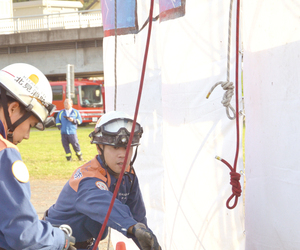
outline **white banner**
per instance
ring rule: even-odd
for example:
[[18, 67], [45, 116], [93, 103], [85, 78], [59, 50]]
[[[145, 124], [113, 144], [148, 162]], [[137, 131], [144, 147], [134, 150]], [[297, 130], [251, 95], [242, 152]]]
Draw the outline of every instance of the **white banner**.
[[[142, 97], [139, 111], [138, 120], [145, 129], [138, 152], [138, 156], [134, 166], [138, 175], [146, 206], [149, 226], [157, 236], [162, 248], [166, 250], [201, 249], [210, 249], [235, 250], [244, 249], [244, 216], [243, 197], [239, 198], [238, 205], [232, 211], [226, 207], [226, 202], [232, 193], [230, 182], [229, 168], [221, 162], [215, 159], [216, 154], [233, 165], [236, 149], [236, 121], [228, 119], [225, 109], [221, 103], [225, 91], [219, 85], [207, 100], [206, 95], [216, 82], [226, 81], [227, 67], [227, 58], [228, 22], [230, 1], [213, 0], [209, 1], [190, 0], [185, 2], [185, 16], [161, 22], [153, 22], [152, 32]], [[137, 35], [126, 35], [118, 36], [117, 53], [117, 110], [122, 110], [133, 116], [134, 114], [146, 42], [148, 25]], [[113, 110], [115, 98], [114, 57], [114, 36], [104, 38], [104, 62], [107, 112]], [[235, 49], [235, 10], [233, 16], [233, 27], [230, 80], [234, 82]], [[138, 0], [138, 20], [147, 20], [150, 5]], [[242, 150], [240, 147], [237, 172], [243, 171]], [[113, 242], [125, 241], [118, 232], [113, 232]], [[137, 249], [128, 239], [125, 244], [129, 250]], [[158, 1], [155, 1], [155, 17], [158, 13]], [[230, 103], [235, 107], [235, 95]], [[243, 188], [243, 176], [240, 181]]]
[[298, 233], [300, 229], [300, 220], [298, 214], [300, 207], [300, 198], [298, 192], [300, 176], [299, 166], [297, 157], [299, 149], [297, 144], [300, 140], [300, 134], [298, 116], [300, 108], [300, 90], [299, 86], [300, 72], [300, 25], [299, 18], [300, 8], [299, 1], [290, 0], [280, 1], [267, 0], [263, 1], [253, 0], [255, 1], [244, 1], [244, 83], [246, 118], [246, 128], [245, 151], [247, 184], [246, 203], [246, 250], [252, 250], [299, 249]]

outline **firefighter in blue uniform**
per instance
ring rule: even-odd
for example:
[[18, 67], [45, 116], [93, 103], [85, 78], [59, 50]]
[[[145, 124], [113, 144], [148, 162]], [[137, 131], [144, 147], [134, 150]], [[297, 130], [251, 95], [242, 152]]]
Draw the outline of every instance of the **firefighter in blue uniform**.
[[42, 130], [49, 124], [52, 118], [47, 118], [51, 113], [55, 107], [52, 103], [52, 93], [50, 85], [46, 77], [36, 68], [30, 65], [22, 63], [17, 63], [8, 66], [0, 70], [0, 173], [0, 249], [43, 249], [47, 250], [76, 249], [71, 246], [75, 243], [74, 237], [71, 236], [71, 230], [68, 226], [54, 227], [49, 223], [44, 221], [40, 221], [33, 206], [30, 201], [31, 191], [30, 193], [29, 174], [28, 170], [22, 159], [20, 153], [16, 145], [24, 139], [29, 139], [30, 128], [35, 127]]
[[[59, 196], [57, 202], [46, 211], [46, 220], [54, 224], [67, 224], [71, 226], [77, 242], [74, 246], [78, 249], [92, 249], [94, 240], [97, 238], [109, 207], [117, 181], [123, 165], [126, 149], [130, 134], [133, 122], [125, 113], [114, 111], [106, 114], [101, 117], [96, 124], [95, 129], [90, 135], [91, 139], [91, 143], [96, 144], [98, 155], [94, 158], [77, 169], [64, 187]], [[144, 250], [148, 249], [159, 250], [161, 249], [154, 234], [147, 226], [146, 212], [139, 184], [138, 179], [133, 168], [133, 162], [136, 156], [137, 151], [137, 147], [135, 147], [135, 154], [131, 162], [134, 147], [139, 145], [139, 141], [143, 131], [140, 125], [136, 123], [135, 131], [128, 158], [127, 166], [112, 210], [108, 221], [107, 226], [119, 231], [126, 236], [133, 239], [139, 248]], [[108, 231], [106, 227], [102, 240], [106, 237]]]
[[64, 104], [65, 109], [61, 110], [57, 115], [56, 118], [56, 125], [61, 132], [61, 136], [62, 144], [64, 148], [66, 154], [66, 158], [69, 162], [70, 161], [72, 160], [72, 156], [69, 144], [71, 144], [74, 150], [76, 155], [80, 161], [83, 161], [82, 157], [82, 153], [80, 147], [77, 135], [77, 125], [79, 125], [82, 123], [82, 119], [80, 114], [78, 110], [77, 110], [73, 108], [72, 109], [73, 103], [71, 99], [65, 99]]

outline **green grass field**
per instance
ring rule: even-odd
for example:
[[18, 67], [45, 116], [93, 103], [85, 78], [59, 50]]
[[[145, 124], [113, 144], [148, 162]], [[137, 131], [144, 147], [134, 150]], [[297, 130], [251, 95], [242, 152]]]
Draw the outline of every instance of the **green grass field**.
[[[56, 127], [47, 129], [44, 131], [39, 131], [33, 128], [31, 131], [29, 140], [23, 140], [18, 146], [23, 160], [29, 170], [31, 179], [68, 179], [76, 168], [82, 165], [85, 162], [78, 161], [77, 157], [71, 145], [70, 144], [73, 161], [68, 162], [65, 157], [65, 152], [62, 145], [60, 132]], [[88, 135], [94, 130], [94, 124], [86, 126], [80, 126], [77, 131], [80, 146], [85, 161], [91, 160], [97, 153], [95, 144], [90, 144], [90, 139]]]
[[[73, 149], [70, 144], [73, 160], [70, 162], [66, 161], [64, 149], [62, 147], [60, 131], [56, 127], [47, 129], [44, 131], [39, 131], [33, 128], [31, 131], [29, 140], [23, 140], [22, 143], [18, 144], [22, 158], [29, 170], [31, 179], [68, 179], [76, 168], [82, 165], [85, 162], [78, 161]], [[87, 136], [94, 130], [94, 123], [87, 126], [80, 126], [77, 131], [79, 141], [83, 155], [83, 159], [87, 161], [91, 160], [97, 153], [95, 145], [90, 143], [90, 138]], [[244, 155], [244, 135], [245, 126], [242, 132], [243, 140], [243, 157]]]

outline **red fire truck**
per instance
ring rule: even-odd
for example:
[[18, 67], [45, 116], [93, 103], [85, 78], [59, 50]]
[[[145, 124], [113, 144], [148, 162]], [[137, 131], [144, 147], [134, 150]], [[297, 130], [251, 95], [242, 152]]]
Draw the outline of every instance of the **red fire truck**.
[[[75, 79], [74, 83], [75, 87], [75, 96], [72, 98], [73, 102], [73, 108], [77, 109], [80, 113], [82, 118], [82, 123], [85, 124], [97, 121], [105, 112], [105, 99], [104, 84], [103, 80], [92, 81], [90, 80], [81, 80]], [[60, 110], [64, 109], [64, 101], [67, 97], [67, 81], [57, 81], [53, 82], [50, 82], [53, 94], [53, 104], [56, 105], [56, 109], [52, 116], [56, 117], [56, 116]]]

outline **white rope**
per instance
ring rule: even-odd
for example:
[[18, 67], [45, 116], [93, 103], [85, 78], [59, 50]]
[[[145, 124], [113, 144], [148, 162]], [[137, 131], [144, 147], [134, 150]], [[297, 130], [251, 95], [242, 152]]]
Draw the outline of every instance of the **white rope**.
[[[213, 86], [206, 97], [207, 99], [214, 89], [216, 87], [221, 84], [222, 88], [226, 91], [223, 96], [223, 98], [221, 102], [226, 109], [226, 113], [228, 118], [232, 120], [236, 119], [235, 118], [235, 109], [231, 106], [230, 102], [234, 93], [234, 86], [232, 82], [225, 81], [222, 81], [218, 82], [214, 85]], [[229, 108], [232, 112], [232, 117], [230, 114]]]
[[114, 111], [116, 111], [117, 99], [117, 0], [115, 0], [114, 4], [115, 10], [115, 39], [115, 43], [114, 60], [114, 74], [115, 84], [115, 88], [114, 105]]
[[[234, 93], [234, 87], [233, 82], [230, 82], [230, 56], [231, 36], [231, 26], [232, 10], [233, 0], [231, 0], [230, 3], [229, 21], [228, 36], [228, 41], [227, 60], [227, 81], [222, 81], [218, 82], [214, 85], [213, 86], [206, 97], [208, 99], [210, 95], [215, 88], [216, 87], [221, 84], [221, 85], [226, 92], [224, 93], [223, 98], [221, 102], [226, 109], [226, 113], [228, 118], [232, 120], [236, 119], [235, 110], [230, 104], [232, 97]], [[232, 115], [230, 115], [229, 108], [232, 112]]]

